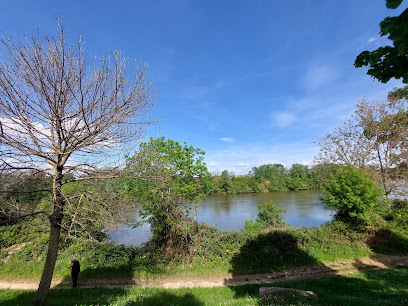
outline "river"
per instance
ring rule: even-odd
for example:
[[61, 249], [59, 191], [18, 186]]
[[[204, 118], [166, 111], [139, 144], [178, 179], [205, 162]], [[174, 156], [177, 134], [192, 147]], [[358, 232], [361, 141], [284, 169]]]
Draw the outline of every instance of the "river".
[[[312, 190], [314, 191], [287, 191], [266, 193], [208, 196], [204, 201], [197, 203], [197, 208], [196, 221], [213, 225], [222, 230], [239, 230], [243, 228], [246, 220], [255, 219], [257, 214], [257, 207], [258, 203], [265, 203], [271, 200], [280, 208], [287, 211], [283, 214], [284, 221], [290, 225], [295, 227], [308, 226], [317, 226], [332, 220], [332, 211], [324, 204], [320, 200], [321, 192]], [[124, 225], [118, 225], [118, 228], [108, 233], [112, 241], [119, 244], [138, 245], [148, 240], [150, 235], [148, 223], [134, 229], [129, 228]], [[134, 212], [137, 218], [138, 213]]]

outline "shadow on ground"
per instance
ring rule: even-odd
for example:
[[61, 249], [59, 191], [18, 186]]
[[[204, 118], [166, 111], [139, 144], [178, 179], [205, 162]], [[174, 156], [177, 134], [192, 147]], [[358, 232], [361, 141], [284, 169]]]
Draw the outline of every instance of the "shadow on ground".
[[233, 276], [237, 276], [245, 274], [264, 273], [279, 271], [283, 271], [289, 268], [302, 266], [319, 265], [317, 261], [303, 250], [299, 248], [299, 243], [298, 238], [287, 231], [277, 230], [261, 234], [249, 240], [242, 246], [238, 252], [232, 259], [230, 272]]
[[[128, 306], [133, 305], [185, 305], [200, 306], [205, 305], [190, 293], [180, 294], [174, 294], [169, 291], [153, 291], [145, 293], [141, 292], [123, 289], [112, 289], [90, 288], [85, 289], [78, 288], [76, 289], [65, 289], [51, 290], [47, 298], [45, 305], [59, 306], [90, 305], [124, 305]], [[31, 305], [35, 296], [35, 291], [14, 291], [10, 290], [6, 292], [0, 292], [1, 302], [1, 306], [20, 306]]]
[[405, 237], [395, 232], [388, 229], [382, 229], [377, 231], [368, 239], [367, 243], [372, 250], [377, 253], [386, 254], [408, 254], [408, 239]]
[[[231, 278], [225, 279], [224, 284], [230, 287], [237, 297], [247, 296], [253, 298], [259, 298], [259, 287], [282, 287], [315, 292], [319, 297], [319, 301], [312, 301], [302, 305], [370, 305], [408, 305], [408, 268], [399, 266], [408, 266], [408, 260], [402, 256], [387, 256], [379, 254], [372, 257], [371, 261], [357, 259], [344, 265], [344, 271], [334, 266], [326, 265], [317, 261], [303, 250], [299, 248], [298, 238], [285, 231], [273, 231], [253, 238], [245, 243], [231, 261]], [[373, 251], [392, 254], [398, 253], [403, 254], [408, 254], [408, 240], [394, 232], [387, 230], [380, 230], [367, 242]], [[362, 273], [354, 275], [344, 275], [347, 269]], [[249, 281], [257, 283], [250, 286]], [[259, 274], [255, 273], [266, 273], [266, 276]], [[307, 266], [301, 269], [295, 267]]]
[[360, 274], [351, 274], [348, 276], [334, 276], [322, 278], [287, 282], [280, 282], [272, 284], [262, 285], [258, 284], [235, 287], [230, 287], [235, 293], [237, 297], [259, 298], [259, 287], [271, 287], [294, 288], [299, 290], [312, 291], [318, 295], [318, 301], [305, 301], [301, 299], [289, 302], [286, 299], [277, 304], [271, 303], [266, 303], [266, 305], [351, 305], [362, 306], [385, 305], [408, 305], [408, 268], [404, 267], [387, 270], [371, 270], [363, 272]]
[[[286, 231], [276, 230], [270, 232], [261, 234], [247, 241], [232, 259], [230, 272], [232, 277], [224, 280], [224, 284], [231, 287], [235, 292], [236, 296], [241, 297], [248, 294], [246, 287], [235, 287], [251, 283], [266, 284], [284, 280], [299, 279], [306, 278], [316, 270], [322, 273], [334, 274], [334, 270], [319, 262], [314, 258], [307, 254], [303, 249], [299, 248], [300, 244], [297, 237]], [[298, 269], [294, 272], [294, 267], [304, 267], [301, 271]], [[258, 296], [258, 291], [255, 295]]]
[[[78, 288], [108, 287], [123, 286], [129, 286], [138, 284], [133, 278], [134, 272], [134, 268], [131, 266], [122, 266], [117, 268], [111, 267], [106, 267], [94, 269], [85, 269], [79, 273], [78, 282]], [[66, 289], [72, 287], [72, 280], [71, 276], [67, 276], [53, 288], [58, 289]]]
[[[115, 288], [121, 288], [136, 285], [144, 285], [149, 284], [149, 281], [157, 276], [163, 274], [163, 269], [154, 261], [150, 259], [145, 260], [138, 258], [132, 259], [128, 263], [120, 265], [102, 267], [100, 266], [96, 268], [89, 267], [81, 268], [81, 272], [79, 273], [78, 284], [78, 288], [92, 288], [96, 287]], [[67, 275], [61, 282], [53, 287], [57, 289], [64, 289], [72, 287], [72, 280], [70, 275]]]

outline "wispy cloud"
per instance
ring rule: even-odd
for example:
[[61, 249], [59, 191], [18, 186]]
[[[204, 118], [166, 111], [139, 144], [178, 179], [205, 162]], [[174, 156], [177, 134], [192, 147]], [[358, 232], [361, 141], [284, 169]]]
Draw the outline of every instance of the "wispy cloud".
[[368, 43], [372, 43], [378, 40], [380, 38], [378, 37], [371, 37], [368, 39]]
[[210, 172], [215, 173], [227, 170], [237, 174], [247, 174], [252, 168], [265, 164], [269, 164], [280, 163], [289, 168], [294, 163], [301, 163], [310, 165], [318, 151], [317, 146], [311, 141], [305, 141], [288, 144], [281, 143], [272, 145], [256, 145], [250, 144], [232, 147], [227, 149], [221, 150], [206, 151], [206, 156], [205, 158]]
[[314, 64], [308, 68], [301, 79], [301, 83], [304, 88], [308, 90], [315, 91], [335, 81], [339, 76], [339, 72], [333, 66], [329, 64], [318, 63]]
[[219, 138], [219, 140], [226, 142], [231, 142], [231, 143], [235, 142], [235, 139], [234, 138], [226, 137], [222, 137], [224, 138]]
[[296, 116], [294, 113], [288, 112], [276, 112], [271, 114], [272, 124], [272, 126], [276, 126], [282, 128], [288, 127], [289, 126], [293, 124], [296, 120]]
[[367, 41], [366, 45], [374, 45], [376, 47], [387, 45], [391, 44], [390, 43], [390, 40], [385, 36], [371, 36]]
[[199, 100], [205, 97], [209, 92], [209, 88], [206, 86], [192, 86], [184, 90], [183, 97], [188, 100]]

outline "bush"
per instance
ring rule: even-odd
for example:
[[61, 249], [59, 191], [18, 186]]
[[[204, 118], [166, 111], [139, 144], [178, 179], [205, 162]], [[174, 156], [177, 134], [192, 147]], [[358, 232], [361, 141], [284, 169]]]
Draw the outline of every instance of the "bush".
[[387, 217], [392, 223], [395, 228], [401, 231], [403, 231], [408, 232], [408, 200], [404, 200], [396, 199], [392, 201], [391, 210], [390, 214]]
[[287, 211], [276, 207], [276, 205], [271, 201], [266, 203], [258, 205], [258, 213], [257, 217], [255, 221], [251, 220], [248, 220], [245, 222], [244, 231], [247, 234], [257, 234], [263, 230], [269, 227], [277, 228], [279, 227], [283, 227], [287, 225], [283, 220], [282, 212], [283, 213]]
[[259, 204], [258, 207], [258, 216], [256, 221], [260, 224], [266, 226], [268, 226], [277, 227], [286, 225], [285, 221], [284, 223], [282, 213], [285, 213], [286, 211], [282, 209], [276, 207], [276, 205], [271, 201], [264, 204]]
[[374, 183], [363, 170], [348, 165], [334, 170], [330, 177], [328, 183], [324, 184], [323, 189], [324, 196], [322, 199], [328, 206], [336, 210], [335, 219], [341, 221], [345, 222], [359, 229], [365, 229], [369, 226], [373, 225], [375, 221], [379, 219], [379, 215], [383, 210], [383, 203], [381, 199], [382, 192]]

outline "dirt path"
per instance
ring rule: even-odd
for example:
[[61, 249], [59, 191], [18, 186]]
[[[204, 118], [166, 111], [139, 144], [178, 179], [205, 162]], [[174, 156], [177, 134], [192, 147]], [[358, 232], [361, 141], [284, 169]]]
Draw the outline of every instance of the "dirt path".
[[[172, 289], [186, 287], [208, 287], [231, 286], [238, 286], [248, 284], [264, 284], [278, 282], [324, 277], [336, 275], [341, 275], [376, 269], [383, 269], [401, 266], [408, 266], [408, 256], [393, 256], [379, 255], [374, 257], [340, 261], [290, 269], [284, 271], [260, 274], [235, 276], [233, 275], [227, 275], [223, 277], [189, 277], [152, 278], [134, 279], [87, 279], [80, 281], [79, 286], [82, 288], [102, 287], [107, 288], [121, 288], [134, 286], [172, 288]], [[37, 289], [38, 283], [34, 282], [20, 282], [16, 281], [10, 282], [0, 280], [0, 289], [16, 289], [33, 290]], [[56, 280], [52, 284], [52, 288], [70, 288], [71, 285], [69, 281]]]

